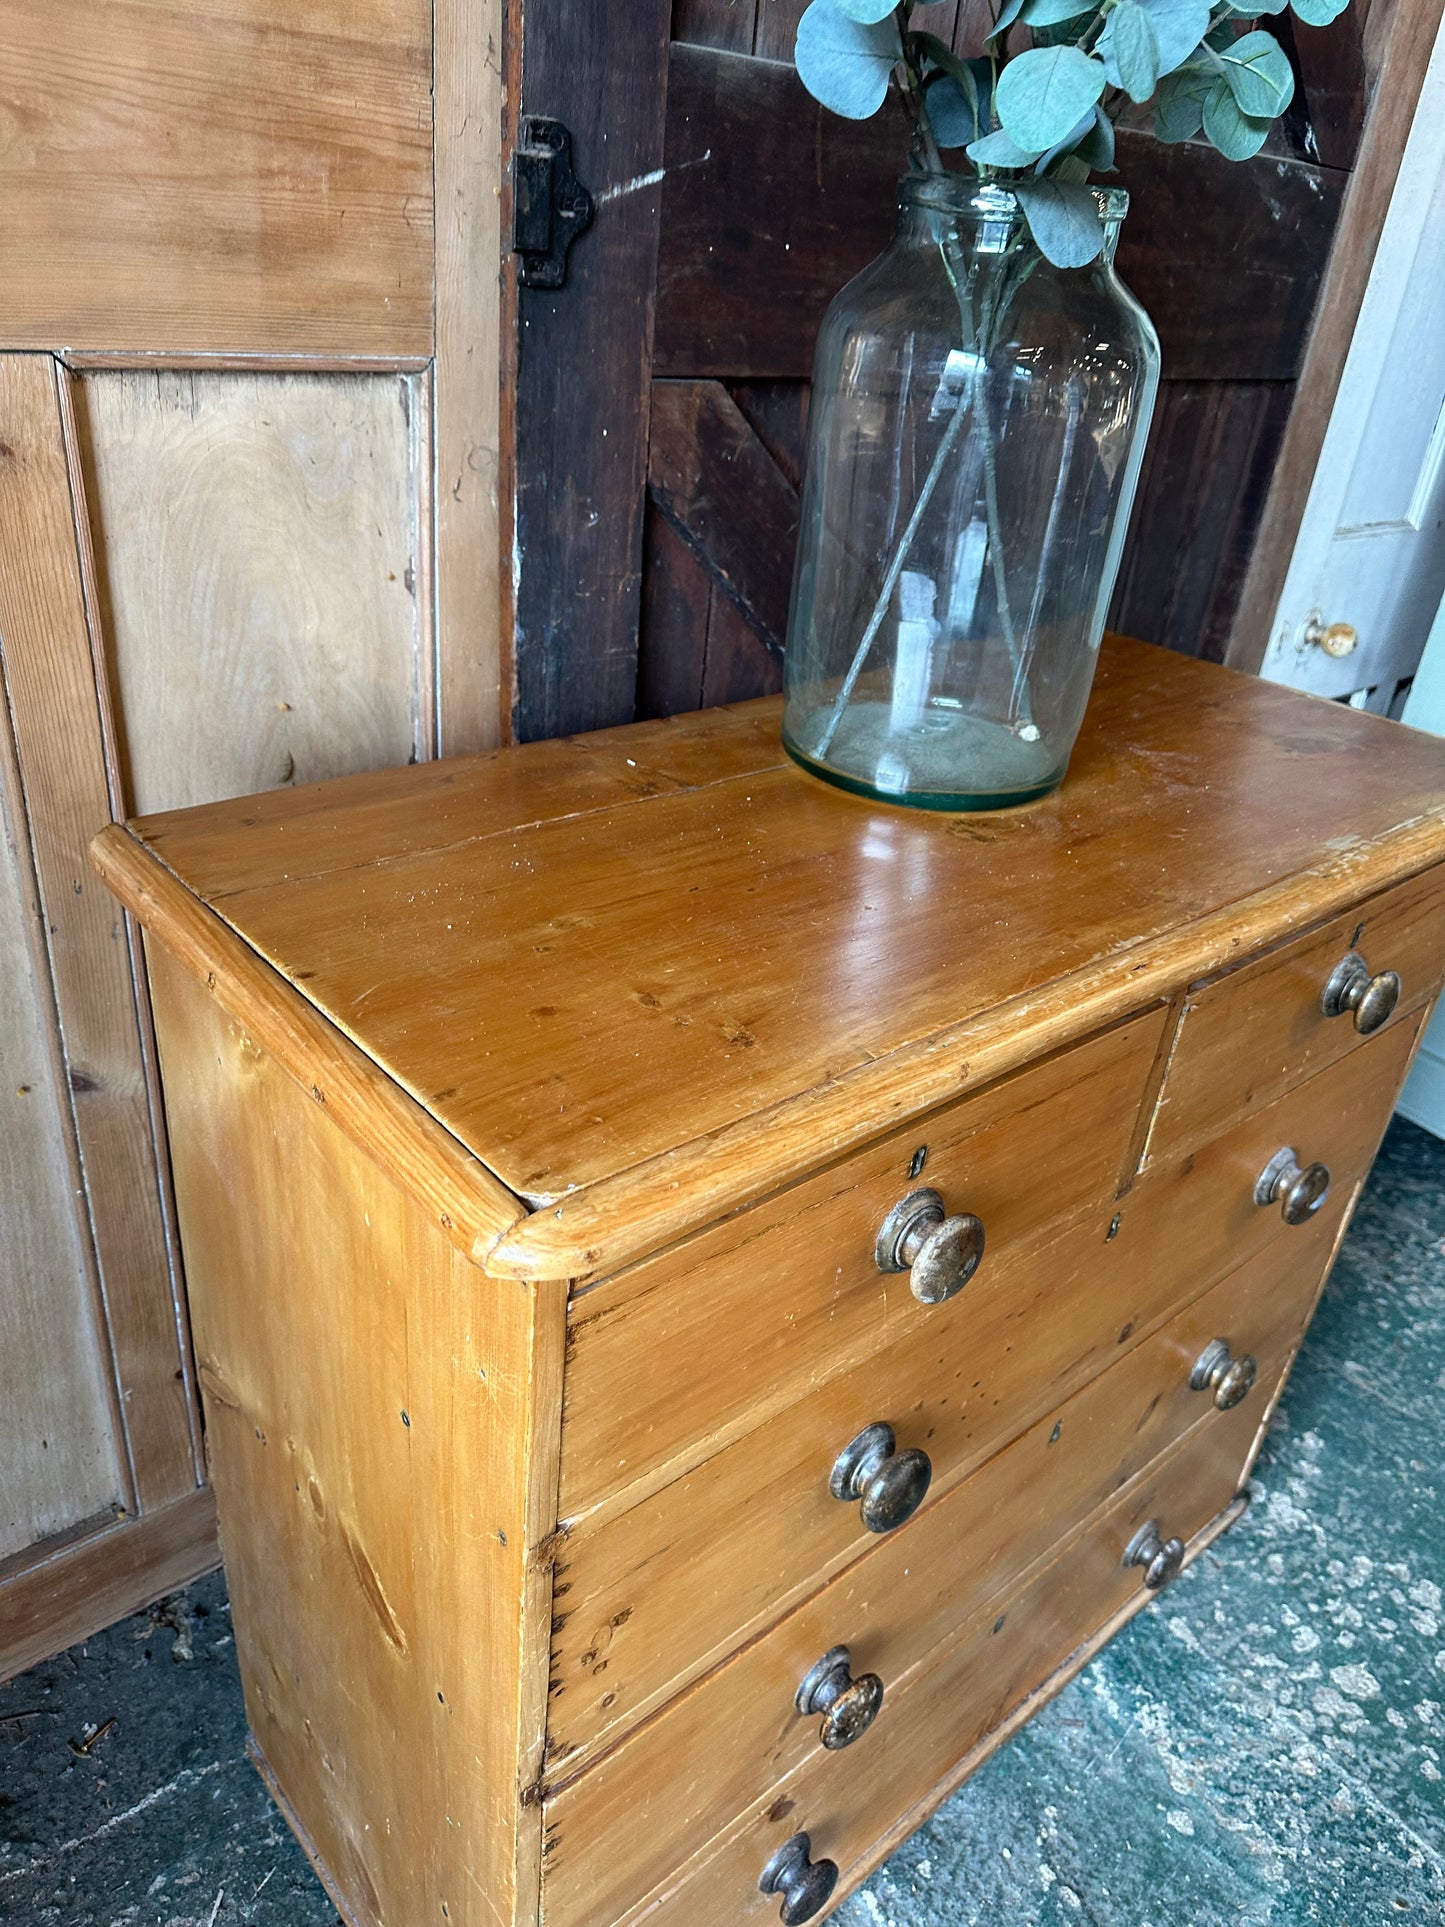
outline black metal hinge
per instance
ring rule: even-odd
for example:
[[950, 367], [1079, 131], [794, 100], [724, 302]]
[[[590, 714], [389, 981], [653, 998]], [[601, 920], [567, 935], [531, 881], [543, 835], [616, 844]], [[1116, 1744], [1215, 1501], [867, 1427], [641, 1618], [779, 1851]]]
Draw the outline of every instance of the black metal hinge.
[[594, 198], [578, 179], [572, 167], [572, 136], [561, 121], [530, 115], [522, 117], [519, 143], [514, 156], [514, 251], [519, 255], [521, 284], [529, 289], [561, 289], [566, 283], [568, 249], [593, 220]]

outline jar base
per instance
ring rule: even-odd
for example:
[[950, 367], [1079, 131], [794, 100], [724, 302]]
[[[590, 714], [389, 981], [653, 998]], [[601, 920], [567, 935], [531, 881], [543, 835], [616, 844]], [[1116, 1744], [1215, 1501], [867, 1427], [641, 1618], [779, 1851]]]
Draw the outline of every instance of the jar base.
[[1035, 801], [1057, 789], [1066, 771], [1061, 770], [1039, 784], [1018, 790], [985, 792], [929, 790], [890, 791], [817, 761], [799, 748], [784, 729], [780, 736], [786, 753], [806, 773], [848, 793], [892, 806], [946, 813], [976, 813], [1011, 808]]

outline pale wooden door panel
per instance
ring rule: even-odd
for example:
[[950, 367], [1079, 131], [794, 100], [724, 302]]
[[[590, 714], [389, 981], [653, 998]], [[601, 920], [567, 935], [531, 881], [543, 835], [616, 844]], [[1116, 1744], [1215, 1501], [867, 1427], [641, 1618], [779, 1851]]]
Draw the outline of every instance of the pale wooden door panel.
[[[4, 792], [14, 784], [0, 781], [0, 985], [0, 1201], [0, 1406], [4, 1427], [4, 1477], [0, 1481], [0, 1559], [108, 1510], [120, 1501], [121, 1489], [107, 1384], [108, 1368], [74, 1209], [73, 1156], [54, 1078], [58, 1057], [48, 985], [39, 976], [33, 875]], [[13, 777], [8, 729], [0, 737], [0, 777]]]
[[107, 653], [127, 810], [149, 812], [422, 759], [434, 753], [435, 684], [423, 528], [428, 509], [418, 445], [419, 382], [408, 376], [101, 371], [83, 380], [91, 520], [106, 606]]
[[6, 0], [0, 23], [0, 341], [9, 346], [171, 354], [264, 353], [323, 356], [426, 356], [432, 347], [431, 0], [116, 0]]

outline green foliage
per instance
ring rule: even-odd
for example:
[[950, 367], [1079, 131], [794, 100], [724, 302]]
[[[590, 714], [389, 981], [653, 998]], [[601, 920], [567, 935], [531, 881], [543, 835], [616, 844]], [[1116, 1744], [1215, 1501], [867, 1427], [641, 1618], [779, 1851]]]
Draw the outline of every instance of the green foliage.
[[1002, 70], [994, 95], [998, 120], [1020, 147], [1042, 151], [1061, 139], [1101, 97], [1108, 82], [1103, 64], [1075, 46], [1030, 49], [1014, 57]]
[[1304, 26], [1328, 26], [1349, 0], [998, 0], [981, 55], [964, 59], [934, 34], [912, 28], [915, 0], [811, 0], [798, 26], [795, 62], [805, 86], [824, 106], [849, 119], [869, 118], [896, 85], [914, 124], [913, 165], [926, 169], [942, 167], [941, 152], [962, 150], [974, 171], [1014, 192], [1039, 251], [1058, 267], [1081, 267], [1098, 258], [1103, 242], [1098, 199], [1087, 180], [1114, 168], [1114, 118], [1126, 101], [1152, 103], [1155, 134], [1163, 144], [1207, 137], [1224, 157], [1240, 161], [1257, 154], [1294, 94], [1291, 62], [1274, 36], [1253, 22], [1289, 7]]

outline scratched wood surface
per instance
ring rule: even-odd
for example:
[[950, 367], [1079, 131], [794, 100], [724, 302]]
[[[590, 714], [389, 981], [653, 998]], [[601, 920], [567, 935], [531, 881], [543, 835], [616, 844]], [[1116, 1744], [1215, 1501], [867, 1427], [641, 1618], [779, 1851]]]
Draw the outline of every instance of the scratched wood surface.
[[[548, 1205], [515, 1236], [550, 1238], [586, 1209], [586, 1187], [816, 1091], [843, 1108], [903, 1051], [973, 1020], [1025, 1037], [1018, 1020], [1091, 971], [1136, 1009], [1167, 943], [1222, 917], [1237, 955], [1264, 937], [1242, 906], [1330, 866], [1351, 900], [1388, 872], [1396, 827], [1416, 869], [1445, 849], [1445, 746], [1395, 726], [1138, 645], [1110, 644], [1068, 780], [1039, 805], [987, 819], [929, 818], [860, 803], [782, 767], [549, 822], [535, 822], [377, 864], [340, 829], [324, 868], [223, 895], [186, 845], [209, 836], [209, 816], [147, 823], [170, 867], [518, 1194]], [[964, 1052], [930, 1085], [909, 1074], [913, 1108], [963, 1090], [974, 1073]], [[860, 1098], [848, 1111], [855, 1142], [899, 1118]], [[664, 1202], [680, 1222], [689, 1200], [674, 1187]]]
[[0, 199], [7, 213], [0, 235], [0, 343], [12, 347], [188, 354], [261, 353], [346, 357], [427, 356], [432, 346], [431, 9], [420, 0], [305, 0], [75, 0], [59, 10], [38, 0], [8, 0], [0, 24]]

